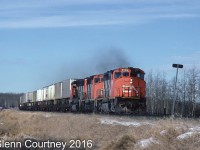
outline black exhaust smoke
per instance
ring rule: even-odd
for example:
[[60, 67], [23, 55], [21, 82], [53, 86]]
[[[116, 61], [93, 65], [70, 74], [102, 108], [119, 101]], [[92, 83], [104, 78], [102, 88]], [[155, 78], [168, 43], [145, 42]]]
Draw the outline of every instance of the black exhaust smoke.
[[56, 75], [58, 82], [60, 79], [75, 78], [84, 78], [92, 75], [105, 73], [107, 71], [121, 67], [128, 67], [130, 66], [129, 59], [126, 55], [124, 51], [120, 49], [112, 48], [112, 49], [100, 51], [101, 50], [92, 52], [94, 53], [89, 53], [89, 57], [85, 58], [82, 56], [76, 56], [73, 62], [68, 63], [64, 63], [58, 71], [56, 72], [57, 76]]
[[95, 64], [95, 70], [100, 73], [103, 73], [109, 70], [122, 67], [126, 67], [130, 66], [129, 60], [126, 55], [123, 51], [124, 50], [116, 49], [109, 49], [111, 50], [101, 52], [99, 53], [98, 58], [96, 58], [94, 62]]

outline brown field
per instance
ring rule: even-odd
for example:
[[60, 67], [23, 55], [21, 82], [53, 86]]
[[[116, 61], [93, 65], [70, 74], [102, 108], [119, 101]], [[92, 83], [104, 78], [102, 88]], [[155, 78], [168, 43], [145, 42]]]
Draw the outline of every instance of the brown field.
[[42, 140], [47, 140], [68, 141], [72, 139], [87, 140], [93, 140], [93, 149], [117, 150], [132, 149], [137, 150], [141, 149], [150, 150], [189, 150], [187, 149], [194, 150], [200, 149], [200, 122], [198, 118], [197, 120], [191, 119], [181, 119], [159, 118], [135, 117], [125, 117], [104, 115], [88, 114], [57, 113], [47, 112], [29, 112], [13, 110], [4, 110], [0, 112], [0, 139], [6, 141], [31, 139]]

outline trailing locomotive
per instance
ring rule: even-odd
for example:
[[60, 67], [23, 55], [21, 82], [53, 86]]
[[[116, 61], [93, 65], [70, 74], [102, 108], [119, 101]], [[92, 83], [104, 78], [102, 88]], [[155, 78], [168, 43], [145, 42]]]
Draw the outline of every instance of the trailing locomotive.
[[68, 79], [51, 85], [35, 91], [24, 94], [20, 99], [19, 110], [45, 111], [60, 111], [83, 112], [90, 112], [115, 113], [119, 114], [124, 113], [138, 113], [145, 112], [146, 108], [146, 100], [145, 96], [146, 88], [146, 84], [144, 78], [144, 71], [138, 68], [127, 67], [129, 68], [120, 68], [108, 71], [103, 74], [94, 75], [83, 79]]

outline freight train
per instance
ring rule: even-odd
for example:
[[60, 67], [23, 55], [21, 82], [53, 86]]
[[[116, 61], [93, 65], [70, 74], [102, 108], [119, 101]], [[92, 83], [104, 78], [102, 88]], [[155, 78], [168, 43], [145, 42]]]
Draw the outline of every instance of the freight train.
[[20, 99], [19, 110], [41, 111], [54, 111], [85, 112], [108, 113], [122, 114], [123, 113], [135, 114], [147, 111], [146, 110], [146, 100], [145, 96], [146, 92], [146, 83], [144, 79], [145, 72], [138, 68], [128, 67], [126, 68], [119, 68], [105, 72], [106, 73], [93, 75], [89, 77], [81, 79], [68, 79], [42, 88], [35, 91], [26, 93], [21, 96]]

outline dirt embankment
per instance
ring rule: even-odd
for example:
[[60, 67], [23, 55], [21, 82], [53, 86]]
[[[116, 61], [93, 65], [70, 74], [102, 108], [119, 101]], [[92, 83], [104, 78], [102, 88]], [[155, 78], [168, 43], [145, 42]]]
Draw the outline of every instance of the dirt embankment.
[[93, 149], [105, 149], [109, 150], [122, 149], [120, 150], [128, 149], [150, 149], [148, 150], [159, 149], [165, 150], [172, 149], [176, 150], [196, 149], [200, 149], [200, 124], [199, 120], [181, 119], [174, 119], [176, 120], [166, 119], [144, 118], [136, 117], [128, 118], [130, 117], [108, 116], [103, 115], [87, 114], [56, 113], [48, 112], [28, 112], [12, 110], [4, 110], [0, 112], [0, 136], [1, 140], [9, 141], [16, 140], [16, 141], [28, 139], [47, 140], [68, 141], [73, 139], [78, 140], [92, 140], [93, 144]]

